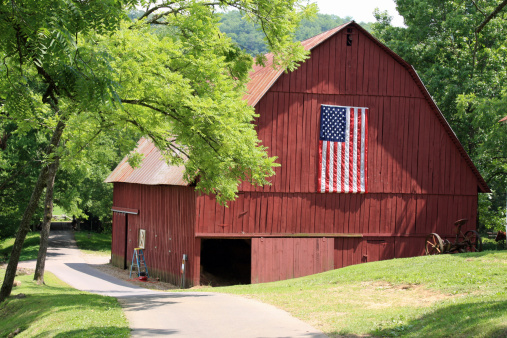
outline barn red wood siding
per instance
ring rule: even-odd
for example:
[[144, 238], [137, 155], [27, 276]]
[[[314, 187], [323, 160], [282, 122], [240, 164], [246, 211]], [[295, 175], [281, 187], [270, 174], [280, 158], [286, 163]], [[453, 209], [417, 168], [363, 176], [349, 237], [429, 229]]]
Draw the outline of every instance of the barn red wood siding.
[[126, 253], [125, 241], [126, 235], [126, 219], [127, 215], [125, 213], [121, 213], [113, 212], [113, 222], [112, 237], [111, 260], [112, 264], [119, 267], [124, 268]]
[[334, 268], [334, 239], [326, 238], [254, 238], [252, 241], [252, 257], [257, 258], [252, 261], [251, 277], [252, 283], [258, 283], [274, 281], [295, 278], [330, 270]]
[[215, 235], [239, 235], [243, 237], [254, 236], [260, 237], [268, 235], [285, 234], [359, 234], [375, 236], [388, 236], [425, 235], [433, 231], [449, 235], [454, 233], [453, 222], [460, 218], [468, 218], [469, 222], [466, 228], [473, 229], [476, 219], [477, 196], [423, 195], [370, 193], [366, 194], [267, 193], [253, 192], [240, 193], [237, 200], [229, 203], [228, 209], [218, 205], [211, 196], [198, 196], [197, 203], [199, 216], [197, 220], [197, 235], [204, 237]]
[[[139, 229], [146, 229], [146, 242], [144, 252], [147, 265], [151, 277], [157, 277], [179, 286], [181, 276], [180, 272], [183, 254], [187, 254], [189, 258], [186, 277], [187, 286], [198, 280], [199, 270], [195, 268], [193, 258], [198, 257], [200, 248], [196, 248], [195, 231], [195, 206], [196, 194], [192, 187], [170, 186], [156, 186], [122, 183], [114, 183], [113, 206], [136, 209], [140, 210], [138, 215], [127, 214], [128, 225], [127, 238], [127, 262], [130, 267], [134, 248], [138, 247], [138, 239]], [[112, 263], [123, 268], [123, 239], [124, 233], [121, 229], [121, 217], [126, 218], [114, 213]]]
[[[241, 184], [239, 197], [226, 208], [217, 205], [212, 197], [204, 196], [197, 198], [198, 216], [196, 230], [198, 236], [249, 236], [253, 237], [300, 234], [318, 234], [339, 236], [335, 241], [334, 267], [340, 267], [367, 261], [423, 254], [424, 235], [434, 231], [448, 237], [454, 233], [453, 221], [462, 218], [469, 218], [467, 229], [475, 229], [476, 223], [478, 180], [410, 72], [368, 36], [352, 26], [352, 46], [346, 46], [347, 28], [312, 49], [310, 58], [296, 71], [282, 75], [262, 98], [255, 107], [259, 116], [255, 122], [259, 137], [271, 156], [277, 156], [281, 166], [275, 169], [276, 175], [271, 178], [272, 185], [258, 188], [245, 183]], [[318, 148], [320, 108], [323, 104], [368, 107], [368, 194], [317, 194]], [[361, 234], [363, 238], [340, 238], [339, 234]], [[269, 259], [262, 251], [253, 251], [260, 255], [257, 259], [263, 262]], [[287, 265], [291, 260], [290, 255], [285, 258]]]
[[[139, 210], [139, 215], [114, 214], [112, 259], [115, 265], [123, 265], [125, 246], [121, 241], [127, 236], [127, 259], [130, 263], [139, 228], [146, 228], [146, 257], [149, 268], [164, 280], [179, 284], [181, 258], [184, 253], [189, 255], [187, 281], [199, 283], [201, 238], [251, 238], [251, 279], [253, 283], [291, 278], [365, 262], [419, 255], [423, 253], [425, 236], [432, 231], [450, 239], [454, 233], [453, 221], [462, 218], [470, 219], [464, 231], [476, 228], [478, 187], [483, 192], [487, 187], [410, 66], [380, 45], [367, 33], [353, 23], [341, 28], [333, 36], [331, 31], [315, 39], [323, 42], [311, 49], [311, 56], [297, 71], [282, 74], [259, 100], [263, 84], [271, 83], [277, 71], [265, 69], [255, 75], [251, 83], [255, 89], [248, 102], [257, 102], [255, 108], [259, 116], [255, 122], [259, 138], [281, 165], [271, 179], [272, 185], [258, 188], [245, 183], [241, 184], [237, 200], [228, 204], [228, 208], [218, 205], [212, 196], [196, 194], [192, 187], [161, 186], [115, 183], [114, 206]], [[368, 107], [368, 194], [323, 194], [317, 192], [318, 148], [320, 109], [321, 104]], [[347, 34], [352, 37], [352, 46], [347, 46]], [[151, 171], [149, 164], [141, 176]]]

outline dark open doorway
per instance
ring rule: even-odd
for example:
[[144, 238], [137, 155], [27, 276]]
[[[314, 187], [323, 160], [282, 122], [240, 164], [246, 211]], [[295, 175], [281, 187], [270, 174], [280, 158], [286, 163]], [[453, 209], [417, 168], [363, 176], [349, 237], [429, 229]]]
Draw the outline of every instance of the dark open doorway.
[[221, 286], [243, 284], [250, 284], [251, 280], [251, 239], [202, 239], [201, 246], [201, 274], [200, 279], [202, 285]]

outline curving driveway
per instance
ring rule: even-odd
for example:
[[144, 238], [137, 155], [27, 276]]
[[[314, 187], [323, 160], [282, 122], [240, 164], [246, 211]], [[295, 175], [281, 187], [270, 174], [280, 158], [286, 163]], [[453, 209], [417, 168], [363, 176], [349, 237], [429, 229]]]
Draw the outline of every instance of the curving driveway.
[[[51, 231], [46, 268], [59, 278], [77, 289], [103, 295], [116, 297], [122, 306], [129, 321], [133, 337], [167, 336], [172, 337], [313, 337], [326, 337], [323, 333], [283, 311], [272, 306], [253, 300], [231, 295], [201, 292], [188, 292], [183, 293], [155, 291], [138, 287], [94, 269], [93, 264], [87, 264], [77, 248], [70, 231]], [[19, 266], [34, 268], [35, 262], [20, 262]], [[95, 264], [103, 264], [107, 262], [108, 258], [98, 257]]]

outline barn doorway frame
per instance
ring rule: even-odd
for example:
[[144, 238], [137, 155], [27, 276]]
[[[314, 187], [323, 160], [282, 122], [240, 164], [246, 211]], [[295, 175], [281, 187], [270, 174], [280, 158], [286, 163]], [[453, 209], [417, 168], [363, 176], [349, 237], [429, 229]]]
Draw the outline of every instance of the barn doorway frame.
[[124, 214], [125, 218], [125, 227], [124, 232], [125, 230], [125, 235], [123, 249], [124, 254], [123, 255], [123, 268], [124, 270], [128, 268], [127, 259], [128, 261], [128, 235], [129, 233], [128, 228], [129, 224], [128, 222], [129, 218], [129, 214], [132, 215], [136, 215], [140, 214], [138, 209], [134, 209], [119, 207], [113, 207], [111, 210], [114, 212]]
[[220, 286], [247, 284], [251, 284], [252, 258], [252, 238], [201, 238], [200, 243], [200, 283], [205, 285]]

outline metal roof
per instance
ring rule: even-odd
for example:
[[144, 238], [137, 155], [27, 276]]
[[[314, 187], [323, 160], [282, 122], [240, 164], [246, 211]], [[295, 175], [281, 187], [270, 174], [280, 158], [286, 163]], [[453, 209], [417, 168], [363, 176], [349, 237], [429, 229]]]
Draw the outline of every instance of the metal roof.
[[[266, 54], [266, 61], [264, 66], [255, 65], [253, 70], [250, 74], [250, 80], [247, 85], [247, 93], [244, 98], [250, 106], [255, 106], [258, 102], [277, 80], [284, 71], [284, 69], [279, 67], [278, 69], [273, 68], [273, 54], [271, 53]], [[344, 24], [335, 28], [322, 33], [301, 42], [305, 50], [310, 50], [317, 46], [339, 31], [348, 24]]]
[[127, 157], [125, 157], [110, 175], [106, 178], [105, 182], [108, 183], [118, 182], [133, 183], [148, 185], [171, 185], [186, 186], [189, 184], [183, 180], [183, 174], [185, 170], [184, 166], [171, 166], [167, 164], [158, 148], [149, 140], [145, 138], [141, 138], [135, 150], [145, 156], [140, 167], [133, 169], [127, 161]]

